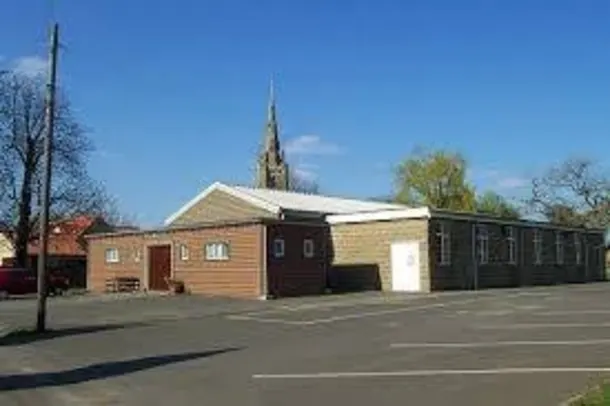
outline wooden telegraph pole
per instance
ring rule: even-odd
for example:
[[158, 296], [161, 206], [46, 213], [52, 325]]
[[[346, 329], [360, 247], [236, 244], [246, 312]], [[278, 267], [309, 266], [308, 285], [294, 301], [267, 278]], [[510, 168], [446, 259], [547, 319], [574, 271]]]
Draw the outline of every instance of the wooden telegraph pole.
[[55, 95], [57, 68], [59, 25], [54, 22], [51, 32], [51, 41], [49, 55], [48, 80], [46, 89], [45, 134], [44, 141], [43, 162], [44, 168], [42, 184], [42, 204], [40, 217], [39, 248], [37, 267], [37, 272], [38, 276], [37, 281], [38, 294], [37, 303], [37, 323], [36, 328], [37, 332], [45, 332], [46, 326], [47, 271], [48, 231], [50, 197], [52, 170], [52, 153], [55, 111]]

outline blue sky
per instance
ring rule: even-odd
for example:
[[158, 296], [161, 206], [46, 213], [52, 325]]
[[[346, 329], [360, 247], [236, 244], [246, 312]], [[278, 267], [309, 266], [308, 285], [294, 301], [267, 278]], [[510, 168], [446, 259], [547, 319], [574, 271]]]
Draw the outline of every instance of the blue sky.
[[78, 1], [70, 0], [4, 0], [0, 22], [0, 65], [37, 70], [46, 52], [46, 26], [54, 15], [61, 24], [60, 84], [68, 93], [75, 110], [99, 149], [91, 160], [91, 171], [118, 197], [123, 209], [145, 225], [156, 225], [213, 180], [250, 184], [255, 156], [262, 137], [270, 76], [275, 78], [281, 133], [293, 167], [305, 175], [316, 176], [327, 194], [366, 197], [388, 194], [392, 186], [392, 167], [415, 146], [444, 147], [460, 151], [469, 159], [473, 179], [480, 188], [493, 188], [510, 196], [523, 194], [526, 179], [551, 164], [576, 153], [604, 160], [610, 145], [610, 1], [523, 0], [489, 1], [423, 0], [419, 1], [227, 0], [129, 0]]

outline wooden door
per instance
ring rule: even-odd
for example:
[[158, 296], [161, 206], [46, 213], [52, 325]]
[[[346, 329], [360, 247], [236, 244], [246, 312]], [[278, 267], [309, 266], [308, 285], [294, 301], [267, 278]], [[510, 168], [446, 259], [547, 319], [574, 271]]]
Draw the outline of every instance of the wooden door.
[[149, 247], [148, 256], [149, 280], [149, 290], [169, 290], [165, 278], [171, 278], [171, 245], [162, 245], [160, 246], [153, 246]]

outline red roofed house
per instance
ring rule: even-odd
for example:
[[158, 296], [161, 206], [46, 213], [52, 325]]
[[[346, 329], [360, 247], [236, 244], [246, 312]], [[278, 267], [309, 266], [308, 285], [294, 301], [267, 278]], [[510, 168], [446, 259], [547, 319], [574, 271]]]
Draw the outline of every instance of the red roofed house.
[[[71, 287], [86, 288], [86, 281], [87, 243], [85, 237], [87, 235], [102, 232], [109, 232], [114, 231], [114, 228], [105, 222], [102, 218], [82, 215], [69, 219], [52, 222], [49, 226], [48, 261], [50, 270], [57, 270], [63, 272], [70, 280]], [[40, 247], [37, 232], [32, 238], [28, 246], [28, 251], [30, 262], [35, 267]]]

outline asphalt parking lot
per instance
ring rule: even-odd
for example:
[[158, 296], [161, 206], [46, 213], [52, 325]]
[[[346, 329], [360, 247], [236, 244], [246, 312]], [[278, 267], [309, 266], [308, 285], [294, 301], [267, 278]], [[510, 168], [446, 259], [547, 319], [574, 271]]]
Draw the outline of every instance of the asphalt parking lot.
[[[0, 338], [0, 405], [109, 405], [304, 405], [318, 404], [383, 405], [558, 405], [594, 379], [610, 374], [610, 283], [426, 295], [422, 296], [372, 293], [258, 302], [192, 297], [157, 297], [107, 300], [80, 298], [50, 300], [49, 320], [56, 333], [38, 340]], [[34, 322], [34, 301], [0, 302], [0, 324], [7, 330]]]

